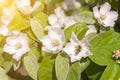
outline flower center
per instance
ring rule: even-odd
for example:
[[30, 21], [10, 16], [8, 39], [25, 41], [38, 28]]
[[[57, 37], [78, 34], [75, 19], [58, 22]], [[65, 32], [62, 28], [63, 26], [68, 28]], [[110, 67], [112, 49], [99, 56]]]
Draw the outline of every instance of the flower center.
[[17, 49], [19, 49], [23, 46], [19, 43], [15, 45], [16, 50]]
[[106, 15], [104, 14], [103, 16], [101, 13], [100, 17], [103, 21], [104, 20], [106, 19]]
[[75, 45], [75, 52], [76, 56], [81, 50], [83, 48], [79, 45]]
[[58, 40], [53, 40], [52, 43], [53, 46], [58, 46], [60, 44]]

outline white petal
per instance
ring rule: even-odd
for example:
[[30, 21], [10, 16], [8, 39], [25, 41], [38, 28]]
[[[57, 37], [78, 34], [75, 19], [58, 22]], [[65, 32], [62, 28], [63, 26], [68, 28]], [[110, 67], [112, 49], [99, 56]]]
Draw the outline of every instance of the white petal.
[[8, 53], [11, 54], [15, 54], [16, 52], [16, 48], [8, 45], [4, 45], [3, 51]]
[[40, 41], [42, 42], [43, 46], [50, 46], [51, 41], [50, 40], [49, 36], [47, 36], [43, 37]]
[[13, 15], [12, 17], [12, 13], [10, 9], [8, 8], [3, 8], [3, 16], [1, 16], [1, 20], [2, 24], [7, 25], [9, 24], [12, 19]]
[[100, 14], [103, 14], [104, 15], [110, 11], [111, 7], [111, 5], [107, 2], [103, 4], [100, 8]]
[[111, 27], [109, 26], [113, 27], [115, 23], [113, 20], [107, 19], [103, 21], [103, 26], [106, 27]]
[[60, 40], [62, 37], [62, 33], [56, 32], [58, 31], [50, 30], [49, 29], [48, 35], [51, 40]]
[[59, 18], [63, 16], [65, 16], [64, 11], [60, 8], [56, 8], [55, 11], [55, 13], [57, 16]]
[[4, 25], [0, 27], [0, 34], [4, 35], [2, 36], [6, 36], [10, 33], [9, 32], [8, 28]]
[[100, 19], [100, 14], [98, 10], [98, 9], [97, 5], [96, 7], [93, 7], [93, 9], [94, 17], [98, 19], [99, 17]]
[[57, 16], [54, 14], [50, 15], [48, 18], [49, 24], [53, 25], [54, 24], [57, 22]]
[[19, 61], [23, 54], [23, 53], [19, 51], [20, 52], [18, 52], [12, 56], [14, 57], [13, 58], [17, 61]]
[[91, 33], [96, 33], [97, 32], [95, 26], [93, 25], [88, 25], [89, 30], [86, 32], [85, 36], [86, 36]]
[[15, 0], [18, 10], [19, 10], [24, 14], [30, 14], [32, 11], [32, 9], [30, 5], [30, 3], [31, 5], [30, 0]]
[[71, 43], [67, 43], [67, 44], [63, 50], [65, 52], [70, 56], [74, 55], [75, 53], [75, 49], [73, 44]]
[[18, 8], [26, 6], [30, 6], [31, 2], [30, 4], [30, 0], [15, 0], [15, 2]]
[[77, 37], [74, 32], [72, 32], [70, 40], [71, 43], [77, 45], [75, 44], [79, 44], [79, 41]]
[[118, 13], [115, 11], [110, 11], [110, 12], [105, 15], [107, 15], [107, 19], [110, 19], [114, 21], [117, 20], [118, 16]]

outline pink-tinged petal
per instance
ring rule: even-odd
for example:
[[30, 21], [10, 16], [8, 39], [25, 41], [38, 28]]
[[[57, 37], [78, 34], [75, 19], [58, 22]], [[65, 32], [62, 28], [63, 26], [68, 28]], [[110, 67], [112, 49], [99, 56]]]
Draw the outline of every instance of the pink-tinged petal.
[[109, 26], [113, 27], [115, 23], [113, 20], [107, 19], [102, 22], [104, 23], [103, 26], [106, 27], [111, 27]]
[[103, 4], [100, 8], [100, 14], [104, 15], [110, 11], [111, 7], [111, 5], [107, 2]]
[[99, 17], [100, 19], [100, 14], [97, 6], [95, 6], [94, 8], [93, 6], [93, 11], [94, 17], [98, 19]]
[[118, 16], [118, 13], [115, 11], [110, 11], [110, 12], [105, 15], [107, 15], [107, 19], [113, 20], [113, 21], [117, 20]]
[[8, 45], [4, 45], [3, 51], [8, 53], [11, 54], [15, 54], [16, 50], [16, 48]]
[[96, 33], [97, 31], [94, 25], [88, 25], [89, 30], [86, 32], [85, 36], [86, 36], [91, 33]]

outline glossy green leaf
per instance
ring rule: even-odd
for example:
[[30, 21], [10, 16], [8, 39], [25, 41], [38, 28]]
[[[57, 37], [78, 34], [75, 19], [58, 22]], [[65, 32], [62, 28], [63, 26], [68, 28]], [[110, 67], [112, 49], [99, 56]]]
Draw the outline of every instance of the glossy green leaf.
[[88, 29], [87, 25], [83, 23], [77, 23], [71, 26], [64, 30], [66, 31], [64, 31], [65, 37], [65, 42], [69, 41], [69, 40], [71, 36], [72, 31], [73, 32], [77, 35], [78, 39], [82, 39], [83, 38], [85, 34]]
[[36, 57], [33, 55], [32, 55], [31, 51], [30, 53], [27, 54], [29, 55], [24, 56], [24, 64], [27, 71], [30, 76], [35, 80], [37, 80], [37, 76], [38, 68], [38, 63]]
[[43, 37], [44, 33], [42, 25], [36, 20], [35, 19], [31, 19], [30, 22], [31, 28], [33, 32], [38, 39], [39, 40]]
[[39, 80], [49, 80], [47, 79], [52, 80], [56, 80], [56, 79], [55, 75], [56, 77], [54, 68], [55, 60], [56, 56], [54, 55], [50, 56], [45, 56], [41, 62], [39, 66], [38, 79]]
[[81, 67], [80, 62], [76, 62], [72, 64], [69, 70], [69, 72], [67, 76], [67, 79], [65, 80], [81, 80]]
[[87, 77], [91, 80], [99, 80], [102, 74], [106, 67], [104, 66], [100, 66], [92, 62], [91, 62], [89, 66], [87, 67], [86, 71]]
[[80, 20], [78, 21], [83, 22], [87, 24], [94, 24], [95, 22], [94, 18], [93, 17], [93, 13], [91, 12], [80, 12], [79, 14], [79, 18]]
[[32, 18], [35, 19], [42, 25], [42, 27], [46, 27], [48, 24], [48, 17], [45, 13], [41, 12], [38, 13]]
[[105, 66], [103, 65], [108, 65], [113, 59], [112, 60], [113, 51], [118, 50], [120, 49], [120, 34], [112, 31], [110, 31], [100, 34], [94, 38], [92, 38], [94, 39], [90, 41], [91, 45], [90, 49], [93, 54], [93, 55], [90, 56], [90, 59], [97, 64], [101, 65]]
[[114, 62], [111, 62], [107, 67], [101, 77], [100, 80], [119, 80], [120, 78], [120, 65]]
[[55, 68], [56, 72], [57, 80], [66, 80], [69, 69], [69, 59], [67, 55], [63, 53], [62, 53], [58, 55], [55, 62]]
[[6, 76], [5, 70], [0, 67], [0, 80], [9, 80], [7, 74]]
[[88, 59], [84, 59], [80, 61], [80, 67], [82, 73], [89, 65], [90, 63], [90, 60]]
[[16, 13], [13, 18], [11, 22], [9, 23], [8, 28], [10, 30], [23, 30], [29, 28], [27, 27], [31, 27], [30, 26], [29, 20], [26, 20], [20, 13]]

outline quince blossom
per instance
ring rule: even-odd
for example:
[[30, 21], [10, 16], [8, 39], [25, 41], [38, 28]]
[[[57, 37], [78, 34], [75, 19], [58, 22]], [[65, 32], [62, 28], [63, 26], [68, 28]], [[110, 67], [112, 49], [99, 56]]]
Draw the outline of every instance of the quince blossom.
[[116, 19], [117, 21], [118, 13], [115, 11], [110, 11], [111, 7], [111, 5], [107, 2], [103, 4], [100, 8], [100, 9], [99, 11], [97, 6], [96, 5], [93, 9], [94, 17], [97, 19], [98, 23], [104, 26], [105, 27], [114, 26]]
[[8, 8], [3, 8], [2, 12], [3, 14], [1, 17], [1, 22], [2, 24], [0, 28], [0, 34], [4, 35], [2, 36], [7, 36], [9, 32], [8, 28], [7, 27], [11, 20], [12, 20], [13, 16], [12, 11]]
[[70, 57], [71, 62], [74, 62], [80, 60], [82, 58], [84, 58], [90, 55], [92, 55], [92, 54], [89, 50], [89, 43], [84, 39], [80, 41], [78, 40], [76, 35], [72, 32], [72, 34], [69, 44], [68, 42], [63, 50], [63, 51], [67, 53]]
[[56, 8], [55, 10], [55, 14], [51, 14], [48, 18], [48, 23], [49, 21], [50, 26], [47, 26], [46, 29], [48, 30], [52, 29], [53, 30], [60, 29], [65, 27], [65, 28], [70, 26], [76, 23], [76, 20], [73, 18], [65, 15], [64, 11], [60, 8]]
[[13, 57], [13, 58], [18, 61], [19, 61], [22, 56], [27, 52], [29, 51], [28, 39], [27, 35], [23, 33], [17, 32], [14, 31], [11, 35], [7, 37], [6, 42], [6, 44], [4, 46], [3, 51], [8, 53], [14, 56]]
[[30, 14], [41, 5], [41, 2], [37, 1], [35, 3], [32, 8], [30, 0], [15, 0], [16, 5], [19, 11], [20, 11], [24, 14], [27, 15], [25, 14]]
[[42, 50], [46, 52], [55, 54], [61, 51], [63, 47], [63, 42], [62, 38], [63, 40], [63, 35], [62, 31], [57, 31], [49, 30], [48, 35], [44, 36], [40, 41], [41, 41], [43, 45]]

